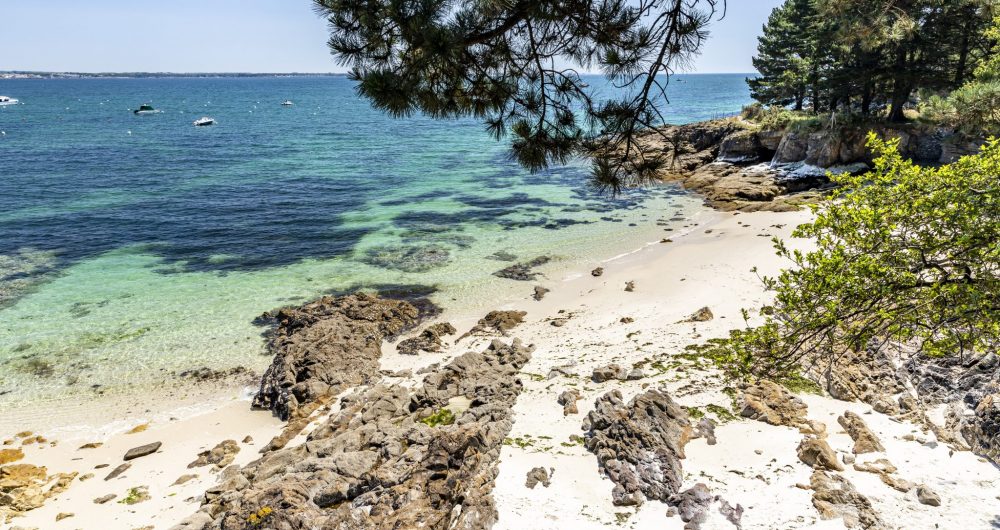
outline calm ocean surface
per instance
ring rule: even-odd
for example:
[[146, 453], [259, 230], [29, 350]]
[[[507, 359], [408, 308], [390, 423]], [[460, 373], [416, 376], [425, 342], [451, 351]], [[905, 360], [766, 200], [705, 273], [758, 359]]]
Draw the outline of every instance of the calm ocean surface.
[[[476, 121], [392, 120], [355, 97], [352, 84], [343, 77], [283, 78], [0, 80], [0, 92], [23, 102], [0, 111], [0, 408], [83, 398], [89, 393], [140, 393], [171, 377], [169, 372], [201, 367], [266, 366], [261, 329], [251, 322], [262, 312], [330, 292], [383, 285], [420, 285], [436, 288], [435, 300], [448, 307], [483, 307], [513, 282], [490, 275], [510, 263], [494, 253], [508, 253], [522, 260], [548, 254], [561, 263], [598, 260], [639, 247], [703, 211], [699, 200], [666, 185], [611, 200], [587, 190], [585, 162], [531, 175], [508, 160], [506, 144], [492, 141]], [[687, 75], [670, 85], [670, 122], [683, 123], [736, 112], [750, 100], [743, 75]], [[147, 101], [163, 112], [137, 117], [130, 110]], [[197, 129], [191, 122], [202, 115], [216, 118], [217, 126]]]

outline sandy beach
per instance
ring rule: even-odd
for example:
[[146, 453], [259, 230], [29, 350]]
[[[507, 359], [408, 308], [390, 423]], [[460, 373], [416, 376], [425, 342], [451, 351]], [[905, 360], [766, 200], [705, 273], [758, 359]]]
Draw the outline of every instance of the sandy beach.
[[[731, 329], [744, 325], [740, 309], [756, 310], [769, 299], [752, 268], [771, 275], [785, 265], [773, 254], [771, 237], [788, 238], [793, 227], [809, 218], [806, 211], [787, 213], [714, 213], [702, 217], [692, 231], [620, 256], [540, 269], [546, 275], [535, 282], [511, 282], [511, 297], [497, 301], [495, 309], [527, 311], [525, 321], [501, 340], [519, 339], [536, 347], [519, 377], [525, 386], [513, 409], [513, 427], [502, 450], [493, 493], [501, 529], [607, 528], [684, 528], [679, 516], [667, 517], [668, 505], [650, 500], [637, 507], [612, 505], [612, 483], [601, 475], [596, 457], [578, 442], [582, 422], [598, 397], [616, 388], [626, 401], [648, 388], [663, 388], [677, 403], [717, 421], [713, 446], [703, 435], [687, 444], [682, 462], [684, 489], [703, 482], [717, 496], [742, 509], [742, 528], [844, 528], [842, 519], [822, 520], [806, 488], [813, 470], [797, 458], [796, 447], [804, 437], [799, 429], [739, 417], [738, 406], [724, 390], [729, 384], [712, 368], [683, 355], [685, 346], [725, 335]], [[19, 437], [3, 432], [4, 448], [21, 448], [24, 463], [45, 467], [49, 475], [69, 474], [68, 486], [36, 509], [5, 523], [0, 528], [79, 529], [168, 529], [196, 511], [226, 465], [247, 465], [284, 425], [268, 411], [251, 411], [247, 390], [229, 389], [216, 405], [203, 410], [151, 415], [138, 411], [106, 430], [84, 431], [44, 430]], [[990, 528], [998, 525], [1000, 473], [993, 465], [969, 452], [955, 452], [920, 427], [873, 411], [870, 406], [814, 395], [801, 395], [809, 420], [822, 422], [839, 460], [853, 461], [852, 440], [836, 419], [848, 410], [860, 415], [884, 445], [884, 451], [857, 456], [856, 464], [886, 458], [899, 469], [894, 476], [925, 486], [940, 496], [939, 507], [918, 502], [915, 492], [892, 489], [878, 474], [847, 465], [844, 474], [892, 528]], [[392, 344], [384, 344], [380, 367], [387, 373], [403, 374], [450, 360], [467, 351], [480, 351], [498, 336], [475, 335], [450, 344], [441, 352], [401, 356]], [[611, 363], [640, 368], [641, 377], [595, 383], [591, 376], [594, 369]], [[223, 463], [189, 467], [204, 452], [229, 439], [238, 451]], [[104, 478], [121, 463], [128, 449], [158, 442], [163, 444], [151, 454], [137, 458], [114, 479]], [[434, 320], [453, 324], [461, 335], [483, 315], [444, 313]], [[579, 392], [578, 413], [565, 415], [558, 396], [569, 388]], [[548, 470], [549, 484], [526, 487], [526, 475], [536, 466]], [[312, 423], [288, 445], [298, 445], [326, 415], [337, 413], [337, 406], [314, 414]], [[714, 508], [701, 528], [733, 528], [732, 524]], [[693, 323], [688, 318], [702, 307], [709, 308], [714, 318]], [[421, 374], [394, 377], [400, 384], [417, 385]], [[540, 301], [532, 298], [533, 286], [551, 289]], [[102, 443], [98, 448], [79, 449], [87, 443]], [[590, 274], [597, 266], [604, 269], [600, 277]], [[117, 496], [99, 504], [94, 500], [109, 495]]]

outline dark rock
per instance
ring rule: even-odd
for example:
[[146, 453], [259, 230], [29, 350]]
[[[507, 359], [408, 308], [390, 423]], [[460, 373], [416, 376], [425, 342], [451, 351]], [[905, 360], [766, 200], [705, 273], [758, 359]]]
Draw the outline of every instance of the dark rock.
[[698, 530], [707, 519], [707, 514], [710, 507], [716, 499], [705, 484], [699, 483], [694, 486], [672, 497], [671, 502], [677, 509], [682, 521], [686, 522], [685, 529]]
[[156, 452], [161, 447], [162, 443], [160, 442], [155, 442], [137, 447], [128, 450], [124, 456], [124, 460], [127, 461], [137, 458], [149, 455]]
[[937, 507], [941, 505], [941, 500], [938, 494], [925, 485], [921, 485], [917, 487], [916, 492], [918, 500], [921, 504]]
[[624, 367], [616, 363], [613, 363], [608, 365], [596, 368], [592, 371], [592, 380], [596, 383], [602, 383], [611, 380], [626, 380], [628, 373]]
[[558, 397], [558, 403], [564, 407], [564, 416], [578, 413], [577, 401], [581, 398], [579, 391], [571, 389], [562, 392]]
[[806, 423], [807, 406], [801, 399], [789, 393], [784, 387], [767, 380], [762, 380], [744, 390], [744, 403], [741, 412], [741, 416], [753, 419], [774, 425], [798, 426]]
[[123, 463], [118, 466], [107, 475], [103, 480], [108, 481], [114, 479], [120, 476], [130, 468], [131, 464], [127, 463]]
[[552, 473], [544, 468], [542, 467], [535, 467], [527, 473], [525, 485], [528, 489], [534, 489], [535, 486], [540, 483], [546, 488], [550, 486]]
[[627, 281], [626, 284], [625, 288], [625, 292], [633, 292], [635, 288], [635, 282], [633, 281]]
[[604, 271], [603, 267], [597, 267], [591, 271], [591, 275], [594, 277], [599, 277], [603, 275]]
[[533, 298], [537, 301], [541, 301], [548, 292], [550, 292], [550, 289], [540, 286], [535, 286], [534, 289]]
[[704, 322], [712, 320], [714, 317], [714, 315], [710, 309], [706, 306], [701, 308], [692, 314], [688, 317], [687, 322]]
[[756, 162], [761, 161], [761, 157], [765, 150], [761, 144], [757, 133], [752, 131], [741, 131], [729, 135], [722, 140], [719, 147], [719, 152], [717, 156], [718, 161], [740, 164]]
[[242, 366], [238, 366], [227, 370], [216, 370], [206, 367], [184, 371], [177, 374], [178, 377], [192, 380], [196, 382], [211, 382], [234, 378], [245, 379], [251, 379], [256, 376], [252, 371]]
[[[244, 529], [250, 516], [265, 506], [274, 507], [267, 519], [268, 528], [414, 528], [471, 530], [491, 527], [499, 518], [491, 495], [502, 445], [512, 426], [512, 409], [522, 389], [519, 373], [530, 358], [530, 350], [516, 340], [510, 346], [495, 340], [486, 351], [466, 353], [426, 376], [422, 386], [415, 389], [400, 385], [375, 384], [344, 397], [339, 411], [325, 419], [301, 445], [273, 450], [241, 469], [223, 470], [220, 484], [206, 492], [206, 502], [198, 513], [176, 526], [187, 530]], [[445, 409], [454, 410], [453, 422], [421, 422]]]
[[847, 410], [843, 416], [838, 417], [838, 423], [844, 428], [854, 441], [853, 453], [858, 454], [886, 451], [877, 436], [871, 431], [861, 417]]
[[507, 311], [491, 311], [486, 316], [479, 320], [475, 326], [457, 340], [460, 341], [469, 336], [476, 334], [489, 334], [498, 332], [504, 335], [509, 331], [522, 323], [527, 313], [523, 311]]
[[837, 459], [836, 454], [824, 439], [810, 436], [806, 436], [798, 446], [797, 453], [800, 460], [811, 467], [818, 470], [843, 471], [843, 467]]
[[189, 464], [188, 468], [200, 467], [212, 465], [221, 470], [231, 464], [240, 450], [238, 443], [234, 440], [226, 440], [221, 442], [210, 450], [199, 453], [197, 459]]
[[677, 404], [665, 393], [659, 390], [650, 390], [637, 396], [627, 404], [623, 401], [621, 393], [616, 390], [599, 397], [595, 403], [595, 409], [587, 415], [583, 427], [586, 432], [586, 448], [597, 456], [600, 469], [615, 485], [611, 494], [614, 505], [640, 505], [646, 499], [666, 502], [679, 491], [682, 481], [680, 458], [684, 458], [684, 447], [691, 437], [692, 433], [686, 410]]
[[547, 256], [539, 256], [527, 262], [512, 265], [494, 273], [494, 276], [519, 281], [533, 281], [541, 274], [532, 270], [551, 261], [551, 258]]
[[449, 323], [445, 322], [431, 325], [426, 328], [418, 336], [409, 338], [402, 341], [397, 345], [397, 352], [401, 354], [410, 355], [415, 355], [421, 352], [441, 352], [443, 345], [442, 337], [454, 334], [458, 331]]
[[267, 347], [275, 358], [263, 376], [260, 389], [253, 401], [254, 408], [270, 409], [284, 419], [308, 414], [318, 406], [317, 401], [337, 395], [345, 389], [377, 378], [382, 340], [415, 326], [419, 316], [418, 308], [406, 301], [386, 299], [362, 293], [338, 297], [325, 297], [297, 308], [282, 309], [277, 313], [278, 327]]
[[116, 494], [108, 494], [94, 499], [93, 502], [95, 504], [104, 504], [118, 497]]
[[716, 445], [717, 441], [715, 434], [716, 421], [704, 416], [697, 424], [695, 428], [695, 438], [705, 438], [708, 445]]
[[814, 471], [810, 479], [810, 487], [813, 491], [812, 501], [814, 506], [819, 512], [823, 519], [832, 519], [839, 518], [843, 519], [844, 525], [849, 528], [878, 529], [886, 527], [874, 509], [869, 499], [857, 491], [853, 484], [845, 478], [837, 474], [829, 474], [823, 471]]

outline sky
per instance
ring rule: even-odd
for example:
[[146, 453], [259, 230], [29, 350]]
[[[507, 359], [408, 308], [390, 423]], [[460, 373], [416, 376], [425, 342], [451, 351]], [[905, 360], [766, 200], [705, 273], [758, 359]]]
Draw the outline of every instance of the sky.
[[[3, 23], [0, 33], [0, 70], [99, 72], [339, 72], [344, 70], [329, 53], [326, 43], [328, 36], [325, 22], [313, 12], [311, 0], [176, 0], [155, 2], [151, 0], [0, 0]], [[711, 25], [711, 36], [701, 55], [694, 60], [692, 71], [701, 73], [752, 72], [751, 58], [756, 46], [756, 39], [768, 15], [782, 0], [728, 0], [727, 16]]]

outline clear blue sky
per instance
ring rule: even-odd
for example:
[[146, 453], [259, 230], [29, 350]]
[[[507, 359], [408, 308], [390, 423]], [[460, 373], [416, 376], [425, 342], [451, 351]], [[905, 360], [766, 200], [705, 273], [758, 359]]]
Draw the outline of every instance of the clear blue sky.
[[[342, 72], [326, 48], [327, 33], [325, 23], [314, 14], [310, 0], [176, 0], [156, 2], [149, 0], [0, 0], [1, 23], [0, 36], [0, 70], [81, 71], [258, 72]], [[770, 12], [782, 0], [728, 0], [728, 15], [712, 26], [712, 36], [700, 57], [695, 60], [694, 72], [750, 72], [756, 37]]]

